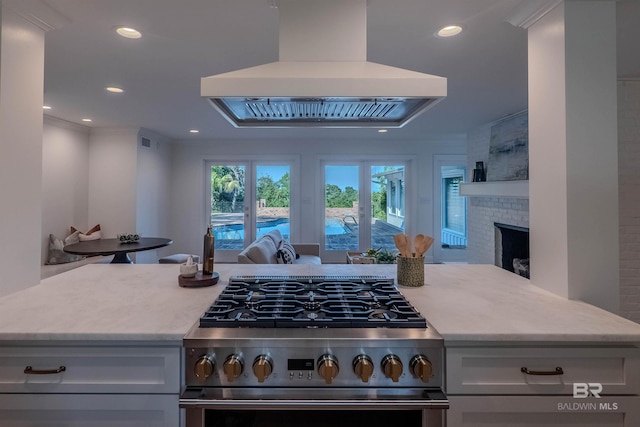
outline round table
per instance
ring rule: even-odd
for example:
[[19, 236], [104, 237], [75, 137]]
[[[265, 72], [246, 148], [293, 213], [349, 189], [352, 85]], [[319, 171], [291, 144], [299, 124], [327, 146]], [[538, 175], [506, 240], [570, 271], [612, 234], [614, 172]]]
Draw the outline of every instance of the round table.
[[63, 250], [68, 253], [80, 255], [92, 256], [97, 255], [115, 255], [111, 263], [127, 263], [131, 264], [132, 260], [129, 258], [128, 253], [155, 249], [166, 246], [173, 243], [171, 239], [151, 237], [144, 237], [133, 243], [121, 243], [119, 239], [101, 239], [81, 242], [65, 246]]

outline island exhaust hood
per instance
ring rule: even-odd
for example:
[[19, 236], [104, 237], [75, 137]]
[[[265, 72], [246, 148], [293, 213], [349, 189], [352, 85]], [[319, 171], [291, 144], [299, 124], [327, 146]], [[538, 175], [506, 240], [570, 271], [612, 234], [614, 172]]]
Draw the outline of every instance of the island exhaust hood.
[[421, 73], [366, 61], [366, 14], [367, 0], [276, 0], [280, 16], [279, 37], [279, 61], [272, 63], [202, 78], [201, 83], [201, 96], [206, 97], [221, 114], [236, 127], [401, 127], [445, 97], [447, 90], [446, 78]]

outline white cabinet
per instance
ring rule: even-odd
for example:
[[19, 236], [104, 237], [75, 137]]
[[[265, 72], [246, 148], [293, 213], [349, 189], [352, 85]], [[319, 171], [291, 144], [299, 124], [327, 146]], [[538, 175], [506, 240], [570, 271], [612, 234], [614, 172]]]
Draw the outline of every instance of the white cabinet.
[[639, 400], [637, 396], [628, 396], [606, 397], [596, 400], [575, 399], [565, 396], [449, 396], [450, 407], [447, 413], [447, 427], [494, 427], [498, 426], [521, 427], [583, 427], [587, 426], [596, 427], [637, 427], [640, 419], [640, 411]]
[[110, 427], [118, 426], [139, 427], [178, 427], [179, 420], [178, 395], [79, 394], [9, 394], [0, 396], [0, 426], [5, 427]]
[[180, 419], [178, 403], [180, 388], [180, 373], [181, 347], [139, 346], [86, 346], [0, 346], [0, 427], [65, 427], [76, 426], [91, 427], [116, 426], [174, 427], [179, 425]]
[[[447, 427], [518, 426], [527, 427], [552, 425], [565, 427], [582, 425], [627, 427], [640, 426], [640, 349], [633, 346], [554, 346], [534, 345], [528, 346], [521, 344], [510, 346], [446, 347], [446, 389], [451, 405], [447, 413]], [[577, 397], [574, 397], [574, 384], [578, 384]]]

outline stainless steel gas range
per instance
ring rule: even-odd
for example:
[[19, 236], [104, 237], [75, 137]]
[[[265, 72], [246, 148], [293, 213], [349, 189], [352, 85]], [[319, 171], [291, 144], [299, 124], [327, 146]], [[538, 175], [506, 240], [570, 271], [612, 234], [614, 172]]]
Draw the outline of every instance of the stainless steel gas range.
[[400, 423], [404, 426], [441, 427], [448, 401], [443, 392], [443, 340], [396, 288], [393, 279], [379, 276], [233, 276], [224, 290], [184, 339], [186, 386], [181, 396], [180, 407], [185, 408], [186, 427], [216, 426], [225, 427], [358, 425], [377, 426]]

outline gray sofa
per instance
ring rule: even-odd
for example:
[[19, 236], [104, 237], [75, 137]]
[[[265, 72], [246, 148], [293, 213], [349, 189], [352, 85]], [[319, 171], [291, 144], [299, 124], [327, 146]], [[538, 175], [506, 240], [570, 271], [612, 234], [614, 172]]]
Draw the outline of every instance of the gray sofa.
[[[277, 264], [276, 252], [283, 238], [279, 230], [273, 230], [259, 238], [238, 254], [238, 263], [245, 264]], [[292, 245], [299, 256], [294, 262], [296, 264], [321, 264], [320, 251], [320, 245], [316, 243], [309, 243], [299, 244], [293, 243]]]

